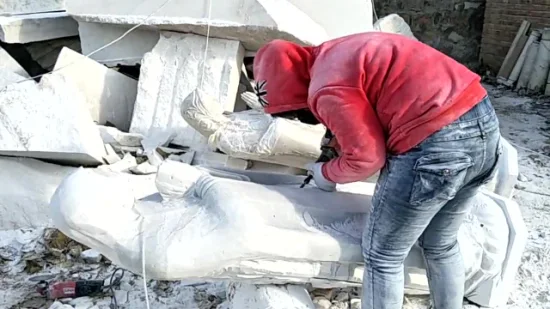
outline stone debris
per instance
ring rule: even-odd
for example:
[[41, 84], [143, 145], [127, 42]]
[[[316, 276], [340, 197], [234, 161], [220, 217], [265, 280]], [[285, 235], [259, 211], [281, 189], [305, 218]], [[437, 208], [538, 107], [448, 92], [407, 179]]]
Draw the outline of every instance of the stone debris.
[[30, 14], [10, 16], [0, 16], [0, 41], [8, 43], [27, 43], [54, 39], [78, 35], [78, 23], [65, 12], [51, 12], [47, 13]]
[[[93, 120], [100, 125], [111, 123], [120, 130], [127, 132], [130, 126], [135, 101], [137, 92], [137, 81], [113, 70], [111, 70], [100, 64], [68, 48], [63, 48], [60, 53], [54, 68], [54, 75], [61, 75], [75, 84], [74, 87], [80, 91], [84, 96], [86, 105], [89, 110]], [[86, 75], [81, 73], [86, 71]]]

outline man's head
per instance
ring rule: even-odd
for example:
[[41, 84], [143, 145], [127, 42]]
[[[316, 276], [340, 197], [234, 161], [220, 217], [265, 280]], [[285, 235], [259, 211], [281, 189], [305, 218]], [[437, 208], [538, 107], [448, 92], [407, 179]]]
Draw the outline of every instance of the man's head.
[[[256, 81], [255, 92], [266, 113], [275, 115], [302, 110], [308, 110], [307, 102], [310, 79], [309, 71], [313, 60], [311, 47], [303, 47], [287, 41], [280, 40], [276, 40], [267, 44], [257, 52], [254, 62], [254, 77]], [[298, 112], [298, 114], [303, 114], [303, 112]]]

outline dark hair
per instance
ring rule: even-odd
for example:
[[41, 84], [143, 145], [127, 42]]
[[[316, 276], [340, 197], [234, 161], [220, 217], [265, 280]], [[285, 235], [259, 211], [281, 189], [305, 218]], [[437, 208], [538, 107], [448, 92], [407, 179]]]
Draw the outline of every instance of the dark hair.
[[317, 119], [309, 109], [302, 109], [298, 110], [273, 114], [271, 116], [289, 119], [296, 119], [303, 123], [314, 125], [321, 123], [317, 120]]

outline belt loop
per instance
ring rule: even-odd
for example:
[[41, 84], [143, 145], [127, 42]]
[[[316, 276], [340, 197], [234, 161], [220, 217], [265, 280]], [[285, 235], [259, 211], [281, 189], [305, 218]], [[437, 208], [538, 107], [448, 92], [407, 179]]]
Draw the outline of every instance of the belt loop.
[[483, 123], [482, 122], [478, 120], [478, 122], [477, 120], [478, 126], [480, 130], [481, 138], [484, 139], [486, 138], [486, 133], [484, 129]]

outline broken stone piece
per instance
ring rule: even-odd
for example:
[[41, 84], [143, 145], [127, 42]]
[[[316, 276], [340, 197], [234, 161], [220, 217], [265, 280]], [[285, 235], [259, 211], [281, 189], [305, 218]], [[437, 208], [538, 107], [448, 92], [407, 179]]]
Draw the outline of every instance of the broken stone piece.
[[0, 15], [12, 15], [25, 14], [58, 11], [64, 10], [65, 6], [65, 0], [37, 0], [33, 1], [11, 0], [0, 0]]
[[401, 34], [413, 39], [416, 39], [410, 27], [402, 17], [397, 14], [391, 14], [376, 21], [374, 25], [374, 29], [381, 32]]
[[144, 56], [138, 87], [138, 94], [136, 99], [130, 132], [142, 134], [147, 137], [161, 132], [176, 133], [173, 143], [199, 150], [207, 150], [207, 143], [205, 138], [188, 125], [181, 115], [181, 107], [183, 100], [198, 87], [216, 98], [218, 103], [222, 110], [233, 111], [244, 53], [244, 50], [239, 41], [210, 38], [207, 51], [208, 57], [204, 60], [204, 50], [206, 46], [206, 38], [198, 35], [167, 32], [162, 32], [160, 40], [153, 50]]
[[112, 70], [66, 47], [61, 50], [54, 69], [54, 74], [64, 76], [67, 80], [71, 80], [75, 86], [84, 96], [87, 106], [94, 121], [101, 125], [108, 123], [114, 124], [119, 130], [127, 132], [129, 129], [133, 112], [133, 108], [137, 92], [137, 81], [114, 70]]
[[50, 13], [29, 14], [12, 16], [0, 16], [0, 41], [8, 43], [26, 43], [49, 40], [59, 38], [74, 36], [78, 35], [78, 23], [65, 12], [52, 12]]
[[98, 165], [103, 163], [103, 156], [105, 156], [105, 149], [98, 130], [84, 104], [84, 98], [61, 76], [52, 75], [43, 77], [39, 86], [33, 80], [10, 85], [0, 92], [0, 155], [30, 157], [50, 160], [71, 165]]
[[105, 126], [99, 125], [98, 128], [103, 141], [106, 144], [135, 147], [141, 147], [141, 143], [143, 139], [143, 135], [134, 133], [129, 133], [123, 132], [118, 129], [114, 127]]
[[[4, 69], [11, 72], [15, 73], [25, 78], [29, 78], [30, 76], [29, 75], [21, 66], [15, 59], [13, 59], [9, 53], [0, 47], [0, 69]], [[0, 87], [4, 88], [1, 85], [0, 86]]]
[[228, 299], [232, 308], [260, 309], [271, 308], [275, 308], [280, 309], [284, 308], [303, 309], [316, 309], [307, 291], [304, 286], [294, 285], [285, 285], [281, 286], [273, 285], [255, 285], [239, 283], [235, 283], [230, 286], [228, 294]]
[[126, 153], [122, 159], [114, 164], [106, 165], [99, 166], [98, 169], [102, 169], [114, 172], [125, 172], [129, 170], [129, 169], [138, 165], [135, 157], [130, 154], [131, 153]]
[[158, 167], [153, 165], [148, 161], [145, 162], [140, 164], [136, 166], [129, 168], [129, 171], [137, 175], [149, 175], [157, 173]]
[[104, 160], [109, 164], [114, 164], [120, 161], [121, 159], [114, 149], [110, 144], [105, 144], [106, 155], [104, 156]]
[[81, 253], [81, 257], [85, 262], [89, 263], [93, 263], [97, 264], [97, 263], [101, 262], [102, 256], [99, 252], [93, 249], [89, 249], [87, 250], [86, 250]]
[[314, 304], [316, 309], [328, 309], [330, 308], [332, 304], [331, 301], [330, 301], [324, 297], [317, 296], [319, 297], [313, 297], [313, 304]]

